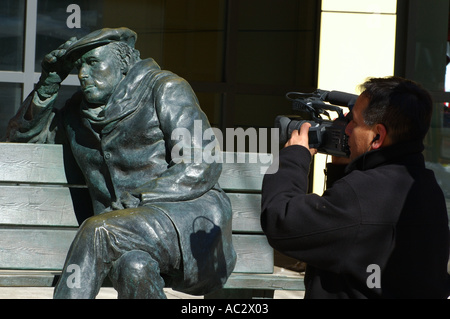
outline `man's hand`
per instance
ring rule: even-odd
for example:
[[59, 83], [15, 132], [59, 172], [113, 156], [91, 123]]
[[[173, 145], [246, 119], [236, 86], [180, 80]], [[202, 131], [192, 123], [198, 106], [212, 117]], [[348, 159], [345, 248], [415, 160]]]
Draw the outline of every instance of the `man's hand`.
[[286, 147], [294, 145], [299, 145], [304, 147], [308, 149], [313, 157], [317, 152], [317, 149], [309, 147], [309, 140], [308, 133], [311, 126], [311, 124], [306, 122], [301, 126], [300, 130], [294, 130], [291, 135], [291, 137], [285, 145], [285, 147]]

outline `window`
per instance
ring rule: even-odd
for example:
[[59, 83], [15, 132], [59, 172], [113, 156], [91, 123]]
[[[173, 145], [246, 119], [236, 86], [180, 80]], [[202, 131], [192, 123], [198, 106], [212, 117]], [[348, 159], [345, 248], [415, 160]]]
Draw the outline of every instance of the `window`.
[[2, 7], [2, 11], [0, 13], [0, 22], [1, 28], [0, 37], [3, 45], [0, 48], [0, 69], [6, 71], [23, 71], [23, 36], [24, 34], [25, 0], [19, 1], [9, 1]]
[[0, 70], [4, 72], [0, 72], [0, 131], [1, 129], [0, 137], [2, 137], [6, 127], [7, 121], [15, 114], [15, 106], [20, 104], [23, 88], [21, 81], [23, 81], [22, 73], [24, 69], [24, 57], [23, 53], [24, 49], [25, 1], [21, 0], [19, 1], [8, 1], [2, 4], [2, 10], [0, 13], [0, 41], [2, 41], [0, 48]]

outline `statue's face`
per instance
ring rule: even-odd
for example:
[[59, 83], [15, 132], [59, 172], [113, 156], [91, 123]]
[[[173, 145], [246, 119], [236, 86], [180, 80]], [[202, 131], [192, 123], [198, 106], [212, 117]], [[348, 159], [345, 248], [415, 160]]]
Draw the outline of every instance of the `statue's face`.
[[78, 70], [78, 76], [85, 99], [88, 103], [97, 106], [106, 104], [117, 86], [124, 77], [121, 70], [120, 63], [110, 47], [107, 45], [98, 47], [86, 53], [75, 63]]

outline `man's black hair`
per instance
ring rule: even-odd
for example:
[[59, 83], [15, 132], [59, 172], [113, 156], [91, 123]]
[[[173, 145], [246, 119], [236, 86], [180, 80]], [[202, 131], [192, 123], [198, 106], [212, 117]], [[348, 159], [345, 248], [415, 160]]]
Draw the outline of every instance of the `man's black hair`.
[[432, 99], [429, 93], [419, 84], [413, 81], [394, 76], [383, 78], [371, 78], [361, 85], [362, 91], [369, 99], [369, 105], [363, 113], [364, 120], [367, 125], [372, 126], [376, 124], [382, 124], [386, 127], [388, 134], [394, 143], [415, 140], [423, 140], [429, 129], [432, 115]]

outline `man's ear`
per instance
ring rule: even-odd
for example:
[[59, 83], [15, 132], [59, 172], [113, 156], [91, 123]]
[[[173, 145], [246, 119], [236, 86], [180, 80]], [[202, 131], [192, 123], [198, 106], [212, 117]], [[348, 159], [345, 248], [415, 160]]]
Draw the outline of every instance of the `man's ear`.
[[371, 144], [371, 148], [373, 149], [377, 149], [381, 147], [382, 146], [386, 146], [390, 144], [389, 139], [386, 128], [383, 124], [376, 124], [375, 127], [374, 134], [374, 138]]

